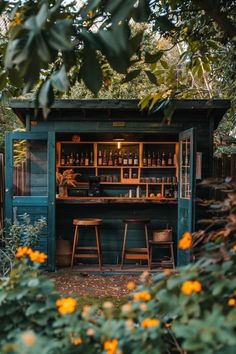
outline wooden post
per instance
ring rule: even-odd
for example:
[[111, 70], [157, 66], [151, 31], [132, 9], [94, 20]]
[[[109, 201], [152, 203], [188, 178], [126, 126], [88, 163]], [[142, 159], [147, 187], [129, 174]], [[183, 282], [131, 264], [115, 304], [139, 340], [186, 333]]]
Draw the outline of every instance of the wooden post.
[[4, 199], [4, 158], [3, 154], [0, 154], [0, 231], [3, 227], [4, 215], [3, 207]]

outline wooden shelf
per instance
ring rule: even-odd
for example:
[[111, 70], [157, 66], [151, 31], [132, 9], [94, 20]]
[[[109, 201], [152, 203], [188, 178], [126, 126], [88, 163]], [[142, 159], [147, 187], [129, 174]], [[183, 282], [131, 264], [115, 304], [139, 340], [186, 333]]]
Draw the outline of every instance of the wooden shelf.
[[95, 168], [95, 166], [91, 165], [87, 166], [83, 166], [75, 165], [77, 166], [69, 165], [64, 165], [62, 166], [60, 165], [56, 167], [61, 168], [71, 169], [80, 168]]

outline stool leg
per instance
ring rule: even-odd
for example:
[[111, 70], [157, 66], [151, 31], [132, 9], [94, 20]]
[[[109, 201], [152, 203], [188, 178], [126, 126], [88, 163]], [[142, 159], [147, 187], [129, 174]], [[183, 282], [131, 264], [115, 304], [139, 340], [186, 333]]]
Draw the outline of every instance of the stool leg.
[[173, 268], [174, 269], [175, 268], [175, 264], [174, 253], [173, 244], [170, 245], [171, 249], [171, 260]]
[[145, 230], [145, 236], [146, 244], [148, 259], [148, 265], [149, 263], [150, 257], [149, 246], [148, 231], [148, 229], [146, 223], [144, 226]]
[[101, 272], [102, 269], [102, 263], [101, 252], [100, 237], [100, 231], [98, 226], [95, 226], [96, 239], [97, 247], [98, 256], [99, 264], [99, 268]]
[[78, 225], [76, 225], [74, 233], [73, 244], [72, 254], [71, 259], [71, 268], [73, 267], [74, 257], [75, 252], [77, 243], [78, 243], [79, 234]]
[[152, 248], [154, 247], [150, 246], [149, 251], [149, 255], [148, 264], [149, 270], [151, 270], [152, 256], [153, 251]]
[[124, 261], [125, 253], [126, 242], [127, 236], [128, 225], [126, 222], [124, 232], [124, 236], [122, 250], [121, 264], [120, 268], [121, 266], [121, 270], [122, 269]]

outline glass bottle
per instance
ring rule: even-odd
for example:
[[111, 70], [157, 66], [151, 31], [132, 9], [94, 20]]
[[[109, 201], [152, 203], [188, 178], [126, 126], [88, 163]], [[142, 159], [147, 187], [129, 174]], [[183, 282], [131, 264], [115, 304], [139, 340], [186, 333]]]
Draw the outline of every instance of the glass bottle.
[[123, 163], [123, 159], [122, 152], [123, 151], [119, 150], [118, 157], [118, 164], [120, 167]]
[[138, 154], [136, 151], [134, 157], [134, 163], [133, 161], [134, 166], [138, 166], [139, 165]]
[[118, 166], [118, 153], [119, 152], [115, 151], [114, 158], [114, 166]]
[[62, 150], [61, 156], [60, 165], [63, 166], [66, 164], [64, 151]]
[[151, 162], [153, 167], [154, 165], [154, 168], [157, 164], [156, 155], [154, 151], [152, 154], [152, 161]]
[[147, 166], [147, 159], [146, 152], [144, 152], [143, 155], [143, 166]]
[[108, 166], [113, 166], [113, 156], [112, 151], [110, 151], [109, 156], [108, 162]]
[[105, 166], [107, 165], [107, 154], [106, 150], [104, 150], [102, 160], [102, 165]]
[[79, 166], [80, 162], [79, 157], [79, 153], [76, 153], [75, 165], [78, 166]]
[[128, 163], [128, 165], [132, 166], [133, 164], [133, 156], [131, 151], [129, 154]]
[[157, 154], [157, 163], [156, 161], [157, 166], [161, 166], [161, 156], [159, 151]]
[[92, 166], [93, 166], [94, 162], [93, 159], [93, 153], [91, 150], [90, 154], [89, 165]]
[[67, 155], [66, 160], [66, 165], [69, 166], [70, 164], [70, 157], [71, 156]]
[[165, 152], [162, 153], [161, 166], [166, 166], [166, 159]]
[[100, 149], [98, 152], [98, 166], [102, 166], [102, 152]]
[[128, 153], [124, 152], [123, 161], [123, 165], [126, 166], [128, 165], [128, 161], [127, 154]]
[[85, 166], [89, 166], [89, 156], [87, 151], [85, 154], [85, 159], [84, 164]]
[[80, 166], [84, 166], [85, 164], [84, 154], [82, 151], [80, 159]]
[[147, 160], [147, 164], [148, 166], [152, 166], [152, 160], [150, 151], [149, 150]]
[[168, 166], [172, 166], [173, 164], [173, 160], [171, 152], [169, 152], [168, 157], [167, 164]]
[[73, 166], [74, 162], [73, 152], [71, 152], [69, 159], [69, 165], [72, 166]]

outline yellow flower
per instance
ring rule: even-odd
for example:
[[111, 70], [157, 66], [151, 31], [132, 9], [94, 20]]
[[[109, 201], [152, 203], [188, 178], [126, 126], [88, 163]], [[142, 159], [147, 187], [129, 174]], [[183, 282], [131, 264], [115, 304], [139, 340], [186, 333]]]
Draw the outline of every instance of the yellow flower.
[[192, 245], [192, 236], [190, 232], [185, 232], [182, 237], [178, 242], [178, 248], [184, 250], [189, 249]]
[[95, 334], [95, 332], [93, 328], [88, 328], [86, 334], [89, 336], [94, 336]]
[[30, 254], [31, 254], [32, 250], [31, 248], [27, 247], [19, 247], [16, 251], [16, 256], [17, 258], [21, 258]]
[[127, 285], [127, 289], [131, 291], [135, 289], [136, 287], [136, 285], [134, 281], [129, 281]]
[[126, 323], [126, 328], [130, 331], [132, 331], [134, 328], [134, 323], [132, 319], [128, 319], [127, 321], [126, 319], [125, 325]]
[[108, 301], [107, 301], [103, 303], [103, 308], [107, 310], [111, 310], [114, 306], [112, 302]]
[[155, 327], [160, 325], [160, 321], [159, 319], [151, 318], [147, 318], [143, 320], [141, 324], [142, 327], [144, 328], [148, 328]]
[[198, 281], [186, 281], [182, 284], [181, 288], [181, 292], [185, 295], [190, 295], [194, 292], [196, 292], [197, 293], [202, 291], [202, 286], [200, 282]]
[[228, 301], [228, 306], [233, 307], [236, 305], [236, 300], [234, 298], [230, 298]]
[[22, 341], [27, 347], [31, 347], [35, 344], [36, 340], [36, 337], [33, 331], [28, 331], [24, 332], [21, 336]]
[[37, 251], [33, 251], [35, 252], [30, 252], [29, 255], [30, 259], [32, 262], [43, 263], [46, 261], [47, 257], [47, 255], [45, 253]]
[[236, 250], [236, 246], [235, 244], [232, 248], [235, 252]]
[[90, 309], [91, 309], [91, 307], [87, 305], [86, 304], [83, 308], [82, 313], [82, 317], [84, 318], [88, 317]]
[[118, 345], [118, 341], [117, 339], [113, 339], [111, 340], [105, 341], [104, 344], [104, 350], [108, 351], [107, 352], [107, 354], [116, 354]]
[[82, 343], [82, 339], [80, 338], [72, 338], [71, 340], [72, 344], [76, 345], [77, 346], [81, 345]]
[[166, 276], [168, 276], [172, 274], [173, 273], [173, 269], [169, 268], [166, 268], [163, 270]]
[[60, 314], [64, 315], [65, 314], [73, 313], [75, 310], [77, 305], [77, 301], [73, 298], [70, 297], [66, 298], [59, 299], [56, 301], [56, 305]]
[[147, 311], [148, 307], [146, 303], [141, 303], [139, 306], [140, 310], [144, 312]]
[[131, 312], [132, 310], [132, 304], [131, 303], [127, 303], [123, 305], [121, 309], [122, 313], [126, 314], [127, 313]]
[[142, 292], [138, 292], [133, 295], [133, 300], [138, 301], [149, 301], [151, 298], [151, 294], [147, 291], [140, 291]]

